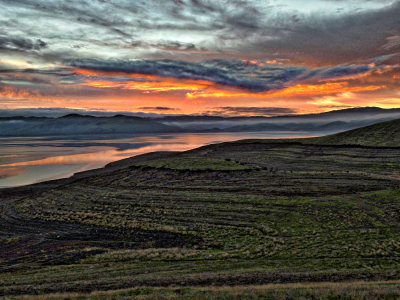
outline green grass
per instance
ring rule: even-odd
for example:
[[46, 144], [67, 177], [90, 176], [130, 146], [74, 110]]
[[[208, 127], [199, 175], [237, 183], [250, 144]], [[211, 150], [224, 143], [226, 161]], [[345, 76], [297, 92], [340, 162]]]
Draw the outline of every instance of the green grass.
[[314, 144], [327, 145], [358, 145], [363, 146], [386, 147], [400, 147], [400, 119], [397, 119], [368, 126], [328, 136], [311, 139], [307, 142]]
[[[279, 299], [286, 297], [326, 297], [333, 293], [335, 300], [346, 296], [346, 289], [341, 286], [307, 288], [309, 282], [400, 280], [400, 149], [355, 148], [280, 143], [225, 143], [159, 158], [147, 158], [106, 174], [88, 177], [24, 196], [4, 194], [7, 201], [1, 208], [0, 294], [7, 295], [60, 293], [88, 293], [96, 290], [130, 289], [125, 291], [115, 292], [115, 297], [128, 297], [129, 293], [139, 293], [141, 297], [214, 297], [243, 299], [262, 297], [264, 294]], [[397, 285], [368, 286], [360, 283], [348, 287], [355, 299], [358, 294], [368, 300], [396, 295]], [[262, 285], [267, 283], [290, 283], [278, 288], [247, 288], [247, 285]], [[238, 288], [211, 288], [211, 286], [238, 286]], [[292, 284], [303, 283], [304, 286], [295, 287]], [[367, 298], [369, 291], [378, 291]], [[144, 290], [132, 287], [146, 287]]]
[[159, 168], [163, 168], [175, 170], [212, 170], [216, 171], [233, 170], [246, 170], [250, 168], [230, 160], [217, 159], [213, 158], [184, 157], [180, 158], [174, 158], [158, 159], [140, 163], [136, 165], [145, 166]]
[[[68, 299], [72, 300], [87, 299], [99, 300], [118, 299], [216, 299], [222, 300], [227, 299], [315, 299], [347, 299], [345, 300], [360, 299], [370, 300], [377, 299], [398, 299], [400, 296], [399, 286], [400, 282], [396, 281], [389, 282], [362, 282], [340, 283], [317, 283], [295, 284], [276, 284], [253, 286], [241, 286], [233, 287], [229, 286], [215, 287], [191, 287], [161, 288], [143, 287], [116, 291], [100, 292], [95, 292], [88, 294], [51, 294], [39, 296], [42, 299], [52, 300], [55, 299]], [[28, 296], [21, 298], [32, 300], [40, 298], [34, 296]]]
[[234, 142], [232, 143], [237, 143], [244, 144], [242, 143], [255, 144], [259, 143], [264, 144], [292, 144], [315, 145], [328, 146], [326, 145], [337, 146], [352, 146], [375, 147], [391, 147], [400, 148], [400, 119], [390, 121], [384, 122], [364, 127], [335, 134], [320, 137], [308, 138], [286, 139], [252, 139]]

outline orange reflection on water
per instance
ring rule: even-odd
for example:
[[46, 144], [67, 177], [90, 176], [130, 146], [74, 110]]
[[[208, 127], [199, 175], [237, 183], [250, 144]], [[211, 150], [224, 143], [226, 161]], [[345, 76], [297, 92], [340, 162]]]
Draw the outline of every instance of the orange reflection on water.
[[[101, 167], [110, 162], [145, 153], [157, 151], [182, 151], [187, 150], [201, 146], [209, 142], [210, 140], [209, 136], [201, 135], [187, 135], [173, 138], [173, 142], [167, 136], [153, 137], [141, 137], [130, 139], [121, 139], [117, 142], [132, 142], [133, 139], [135, 143], [155, 143], [152, 145], [144, 146], [135, 149], [119, 150], [112, 146], [108, 147], [92, 147], [94, 152], [51, 156], [41, 159], [20, 162], [0, 165], [3, 167], [40, 166], [41, 165], [83, 165], [78, 171]], [[107, 142], [115, 142], [117, 141], [110, 140]]]
[[[103, 140], [70, 141], [66, 140], [62, 141], [68, 143], [77, 143], [72, 151], [77, 152], [81, 151], [86, 153], [71, 153], [71, 149], [63, 150], [61, 151], [67, 151], [71, 154], [67, 154], [60, 152], [60, 147], [54, 147], [55, 151], [53, 156], [0, 165], [0, 169], [3, 173], [0, 172], [0, 187], [21, 185], [53, 179], [63, 178], [71, 176], [75, 173], [92, 169], [104, 167], [108, 163], [130, 157], [146, 153], [158, 151], [184, 151], [199, 147], [207, 144], [253, 138], [289, 138], [304, 137], [304, 135], [294, 135], [290, 133], [249, 133], [244, 132], [240, 133], [214, 133], [192, 134], [181, 134], [152, 136], [148, 136]], [[78, 144], [82, 142], [85, 143], [89, 142], [93, 143], [98, 142], [103, 146], [97, 146], [83, 147]], [[121, 150], [117, 148], [118, 144], [131, 144], [132, 149]], [[28, 151], [26, 145], [18, 146], [13, 151]], [[54, 146], [60, 146], [60, 141], [54, 141]], [[33, 140], [26, 140], [26, 144], [32, 144]], [[40, 147], [40, 141], [37, 141], [35, 148]], [[46, 153], [49, 153], [47, 144]], [[104, 144], [110, 144], [110, 146], [104, 146]]]
[[14, 168], [11, 167], [7, 168], [0, 168], [0, 180], [3, 179], [10, 177], [16, 176], [22, 172], [24, 170], [21, 168]]

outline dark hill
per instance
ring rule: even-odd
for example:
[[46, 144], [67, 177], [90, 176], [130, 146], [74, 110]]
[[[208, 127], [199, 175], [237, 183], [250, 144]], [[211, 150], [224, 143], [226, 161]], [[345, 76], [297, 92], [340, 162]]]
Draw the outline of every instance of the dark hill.
[[396, 147], [400, 147], [400, 119], [387, 121], [363, 127], [334, 134], [319, 137], [291, 139], [252, 139], [236, 141], [231, 143], [236, 144], [240, 144], [244, 143], [249, 144], [259, 143], [272, 144], [279, 144], [286, 143], [290, 144], [317, 145], [342, 146], [355, 146], [378, 147], [386, 147], [391, 148]]
[[313, 144], [330, 145], [354, 145], [367, 146], [390, 147], [400, 147], [400, 119], [384, 122], [364, 127], [318, 138], [307, 139], [307, 144], [309, 141]]

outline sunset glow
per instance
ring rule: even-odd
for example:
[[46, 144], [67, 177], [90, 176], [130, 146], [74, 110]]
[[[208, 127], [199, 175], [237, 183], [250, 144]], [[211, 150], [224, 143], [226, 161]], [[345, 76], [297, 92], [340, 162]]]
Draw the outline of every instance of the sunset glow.
[[400, 1], [335, 1], [313, 0], [306, 8], [291, 1], [266, 5], [263, 1], [250, 0], [242, 2], [174, 1], [155, 7], [150, 2], [136, 3], [122, 1], [119, 5], [102, 1], [93, 1], [80, 4], [66, 1], [59, 5], [49, 1], [41, 0], [42, 5], [20, 1], [0, 1], [0, 16], [5, 20], [0, 40], [0, 109], [35, 108], [71, 108], [85, 110], [119, 111], [167, 114], [219, 114], [219, 107], [259, 107], [261, 116], [264, 107], [276, 107], [278, 113], [286, 108], [298, 113], [320, 112], [349, 107], [372, 106], [387, 108], [400, 107], [400, 29], [398, 20]]

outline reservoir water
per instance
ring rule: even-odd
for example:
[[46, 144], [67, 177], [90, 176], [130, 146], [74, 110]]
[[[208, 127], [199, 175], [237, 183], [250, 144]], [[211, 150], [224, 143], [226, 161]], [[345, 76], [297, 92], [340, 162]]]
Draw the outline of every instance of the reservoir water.
[[315, 136], [315, 133], [301, 132], [242, 132], [238, 133], [195, 133], [167, 134], [147, 136], [113, 136], [69, 137], [65, 137], [5, 138], [0, 138], [0, 188], [24, 185], [49, 180], [68, 177], [77, 172], [103, 167], [110, 162], [145, 153], [157, 151], [183, 151], [199, 147], [208, 144], [251, 138], [290, 138]]

